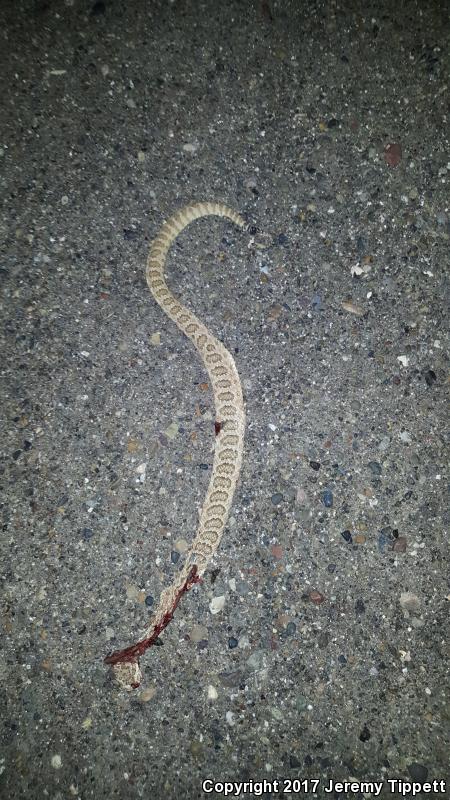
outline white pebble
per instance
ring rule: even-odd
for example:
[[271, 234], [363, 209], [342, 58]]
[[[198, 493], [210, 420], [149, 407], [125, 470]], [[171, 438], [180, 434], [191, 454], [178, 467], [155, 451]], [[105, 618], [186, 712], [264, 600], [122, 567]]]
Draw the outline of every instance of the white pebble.
[[210, 603], [209, 608], [212, 615], [216, 614], [220, 612], [223, 608], [225, 604], [225, 596], [221, 595], [213, 598]]

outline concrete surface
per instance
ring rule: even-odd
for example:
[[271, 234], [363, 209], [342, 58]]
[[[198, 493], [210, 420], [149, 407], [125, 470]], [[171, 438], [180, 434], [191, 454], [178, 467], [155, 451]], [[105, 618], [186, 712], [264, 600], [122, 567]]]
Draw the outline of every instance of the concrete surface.
[[[448, 779], [448, 584], [445, 490], [445, 395], [448, 384], [446, 275], [449, 237], [448, 12], [447, 2], [177, 2], [2, 1], [0, 15], [2, 362], [2, 702], [0, 795], [7, 798], [188, 798], [225, 796], [215, 781], [248, 781], [239, 797], [375, 797], [378, 780], [382, 797], [412, 796], [408, 783]], [[142, 661], [144, 684], [131, 695], [118, 691], [102, 661], [107, 652], [133, 642], [182, 561], [211, 472], [214, 415], [204, 371], [191, 347], [156, 306], [144, 282], [147, 247], [165, 217], [191, 200], [221, 200], [240, 211], [264, 234], [251, 238], [220, 219], [200, 220], [181, 235], [168, 260], [168, 282], [235, 354], [246, 397], [248, 425], [242, 478], [220, 551], [201, 585], [184, 598], [170, 627]], [[215, 615], [209, 610], [212, 598], [224, 607]], [[435, 783], [432, 796], [446, 796]]]

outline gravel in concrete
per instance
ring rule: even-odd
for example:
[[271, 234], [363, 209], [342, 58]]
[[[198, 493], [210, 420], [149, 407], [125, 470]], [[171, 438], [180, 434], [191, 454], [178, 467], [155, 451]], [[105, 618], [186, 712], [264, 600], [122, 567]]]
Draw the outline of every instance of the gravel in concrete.
[[[3, 0], [0, 11], [0, 136], [2, 324], [1, 471], [2, 513], [2, 703], [0, 792], [4, 798], [222, 798], [217, 781], [281, 781], [239, 794], [250, 797], [363, 797], [328, 781], [383, 781], [380, 797], [401, 797], [400, 783], [391, 790], [388, 778], [422, 782], [448, 778], [448, 576], [445, 505], [448, 269], [449, 221], [448, 4], [443, 2], [312, 2], [112, 1]], [[203, 582], [184, 597], [173, 622], [142, 661], [144, 681], [135, 693], [120, 693], [102, 661], [107, 652], [131, 643], [145, 627], [159, 596], [183, 563], [211, 472], [214, 422], [211, 392], [198, 356], [152, 300], [144, 280], [144, 267], [150, 241], [166, 217], [192, 200], [221, 200], [245, 215], [259, 232], [251, 238], [220, 219], [200, 220], [182, 234], [168, 256], [168, 283], [234, 354], [245, 390], [248, 424], [242, 476], [223, 543]], [[296, 788], [282, 780], [321, 781]]]

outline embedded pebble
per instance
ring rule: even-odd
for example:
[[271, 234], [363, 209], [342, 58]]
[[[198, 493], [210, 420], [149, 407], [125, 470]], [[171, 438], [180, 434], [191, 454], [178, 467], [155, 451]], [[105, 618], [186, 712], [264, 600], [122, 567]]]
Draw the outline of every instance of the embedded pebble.
[[365, 725], [362, 730], [359, 736], [359, 739], [363, 742], [369, 741], [371, 737], [371, 734], [369, 728]]
[[204, 749], [202, 744], [200, 740], [194, 739], [190, 744], [189, 749], [192, 756], [197, 759], [201, 758], [203, 755]]
[[103, 0], [96, 0], [96, 1], [93, 5], [90, 12], [92, 16], [96, 16], [104, 14], [106, 10], [106, 6]]
[[330, 508], [333, 506], [333, 495], [331, 491], [327, 489], [323, 492], [322, 497], [322, 501], [325, 506], [325, 507]]
[[205, 626], [201, 625], [194, 625], [191, 630], [189, 635], [192, 642], [197, 643], [201, 641], [208, 640], [209, 637], [208, 630]]
[[434, 371], [430, 369], [426, 371], [424, 375], [425, 379], [425, 381], [428, 387], [431, 387], [437, 379], [437, 377]]
[[260, 670], [265, 666], [266, 660], [266, 655], [264, 650], [260, 649], [253, 652], [248, 658], [246, 663], [250, 669], [255, 671]]
[[209, 605], [210, 612], [214, 615], [220, 612], [224, 608], [225, 602], [225, 595], [220, 595], [222, 596], [217, 596], [212, 599]]
[[154, 685], [145, 689], [141, 692], [139, 696], [139, 700], [142, 702], [147, 702], [151, 700], [156, 694], [157, 693], [157, 689]]
[[296, 503], [299, 505], [304, 505], [305, 502], [307, 497], [305, 490], [303, 488], [299, 487], [297, 490], [296, 495]]
[[136, 467], [136, 472], [140, 477], [141, 480], [145, 479], [146, 469], [147, 469], [147, 465], [146, 463], [142, 463]]
[[219, 677], [222, 685], [229, 688], [238, 686], [242, 682], [243, 676], [242, 672], [239, 670], [233, 670], [235, 671], [223, 672], [219, 673]]
[[319, 605], [325, 601], [325, 596], [320, 592], [316, 590], [312, 590], [309, 594], [309, 598], [315, 605]]
[[51, 757], [51, 763], [52, 767], [56, 769], [60, 769], [62, 766], [62, 760], [60, 754], [56, 754]]
[[341, 304], [343, 309], [357, 316], [361, 316], [364, 314], [364, 310], [359, 306], [349, 301], [345, 301]]
[[421, 606], [421, 601], [419, 597], [413, 593], [409, 592], [405, 592], [400, 594], [400, 604], [404, 612], [405, 616], [409, 616], [409, 613], [414, 614], [419, 614]]
[[286, 629], [286, 634], [289, 636], [291, 636], [295, 634], [296, 630], [296, 624], [293, 622], [291, 621], [287, 624]]
[[402, 158], [402, 149], [400, 144], [398, 142], [387, 144], [384, 149], [384, 157], [386, 162], [390, 167], [394, 167], [398, 166]]
[[283, 713], [279, 708], [272, 706], [269, 709], [272, 716], [275, 720], [279, 721], [283, 719]]
[[380, 476], [382, 472], [382, 468], [379, 462], [374, 461], [370, 461], [367, 466], [374, 476]]
[[170, 440], [174, 440], [177, 435], [179, 431], [179, 427], [178, 423], [174, 422], [172, 422], [165, 430], [164, 432], [168, 439]]
[[394, 542], [392, 548], [394, 552], [399, 552], [403, 553], [406, 552], [407, 546], [407, 541], [406, 537], [402, 536], [399, 536]]
[[365, 613], [365, 605], [362, 599], [358, 598], [355, 604], [355, 611], [357, 614], [361, 614]]
[[271, 550], [271, 554], [275, 559], [279, 560], [283, 558], [283, 550], [282, 546], [278, 545], [272, 545]]
[[295, 702], [296, 706], [299, 711], [303, 711], [307, 708], [308, 702], [307, 698], [304, 695], [300, 694], [296, 696]]
[[273, 505], [279, 505], [283, 500], [283, 496], [281, 493], [277, 492], [278, 493], [273, 494], [271, 498], [271, 501]]
[[426, 781], [428, 776], [428, 768], [422, 764], [417, 762], [413, 762], [407, 766], [408, 771], [412, 780], [416, 782], [422, 783]]
[[377, 545], [379, 552], [384, 553], [386, 549], [387, 545], [391, 543], [391, 539], [390, 530], [384, 529], [379, 533], [377, 541]]

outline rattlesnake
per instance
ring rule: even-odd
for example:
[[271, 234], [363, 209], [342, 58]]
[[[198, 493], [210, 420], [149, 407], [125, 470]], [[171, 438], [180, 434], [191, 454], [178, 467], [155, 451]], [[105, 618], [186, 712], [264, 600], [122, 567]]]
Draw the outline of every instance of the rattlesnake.
[[144, 634], [136, 644], [107, 656], [105, 662], [112, 665], [116, 679], [123, 688], [130, 689], [138, 687], [141, 680], [139, 657], [154, 641], [172, 618], [173, 613], [182, 595], [198, 582], [219, 545], [231, 505], [242, 461], [245, 425], [245, 412], [241, 384], [234, 360], [226, 348], [216, 339], [199, 319], [176, 299], [167, 286], [164, 277], [165, 260], [170, 247], [183, 229], [193, 221], [203, 216], [214, 215], [227, 218], [242, 228], [248, 229], [244, 219], [234, 211], [221, 203], [194, 203], [186, 206], [165, 222], [152, 244], [147, 261], [146, 278], [153, 297], [167, 315], [193, 343], [199, 352], [212, 384], [216, 415], [215, 430], [216, 436], [212, 474], [200, 516], [198, 529], [184, 564], [171, 585], [162, 591], [159, 604]]

